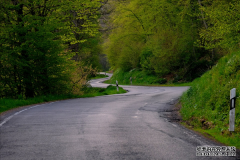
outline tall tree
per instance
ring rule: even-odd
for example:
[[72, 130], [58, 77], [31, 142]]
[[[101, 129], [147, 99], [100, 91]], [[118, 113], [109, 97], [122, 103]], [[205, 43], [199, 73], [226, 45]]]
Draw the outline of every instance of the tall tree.
[[106, 51], [105, 52], [113, 69], [121, 68], [127, 71], [137, 67], [162, 77], [168, 75], [174, 76], [183, 79], [192, 80], [202, 74], [214, 64], [218, 57], [214, 59], [212, 57], [213, 50], [206, 47], [207, 45], [202, 43], [206, 39], [201, 36], [201, 30], [205, 31], [211, 27], [207, 17], [204, 8], [206, 1], [183, 0], [179, 1], [175, 0], [155, 0], [151, 1], [141, 0], [133, 0], [131, 1], [119, 1], [115, 2], [116, 9], [115, 10], [111, 17], [111, 22], [113, 26], [108, 39], [105, 44]]
[[[80, 44], [87, 41], [88, 37], [94, 37], [98, 32], [97, 22], [98, 15], [91, 9], [95, 10], [101, 6], [101, 2], [96, 0], [92, 1], [69, 0], [65, 1], [61, 0], [39, 0], [14, 0], [10, 1], [4, 0], [0, 2], [1, 17], [0, 28], [0, 40], [1, 44], [0, 51], [0, 89], [2, 97], [16, 97], [20, 95], [27, 98], [44, 94], [55, 94], [68, 93], [71, 89], [74, 83], [70, 84], [72, 72], [77, 72], [77, 65], [74, 61], [70, 61], [76, 51], [69, 50], [69, 45]], [[82, 22], [76, 25], [75, 21], [80, 21]], [[80, 38], [79, 39], [78, 35], [86, 35]]]

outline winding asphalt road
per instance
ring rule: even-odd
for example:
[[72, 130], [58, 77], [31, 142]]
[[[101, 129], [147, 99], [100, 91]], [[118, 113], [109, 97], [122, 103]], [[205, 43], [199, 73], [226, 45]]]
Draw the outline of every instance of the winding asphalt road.
[[[236, 157], [196, 157], [196, 147], [206, 145], [219, 145], [194, 133], [175, 122], [174, 118], [169, 118], [175, 102], [188, 87], [154, 87], [132, 86], [121, 86], [130, 92], [125, 94], [113, 95], [90, 98], [83, 98], [60, 101], [27, 107], [0, 115], [0, 160], [177, 160], [200, 159], [236, 159]], [[103, 79], [90, 81], [92, 86], [105, 87], [108, 85], [100, 83]]]

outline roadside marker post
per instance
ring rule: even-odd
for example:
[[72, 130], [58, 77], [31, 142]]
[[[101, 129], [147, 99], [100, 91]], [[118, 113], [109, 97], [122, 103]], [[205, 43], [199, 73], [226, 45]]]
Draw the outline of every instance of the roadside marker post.
[[132, 77], [130, 77], [130, 83], [132, 86]]
[[116, 83], [117, 91], [119, 91], [118, 85], [118, 81], [116, 79]]
[[236, 88], [232, 88], [234, 89], [230, 90], [230, 105], [229, 120], [229, 131], [234, 131], [235, 127], [235, 110], [236, 94]]

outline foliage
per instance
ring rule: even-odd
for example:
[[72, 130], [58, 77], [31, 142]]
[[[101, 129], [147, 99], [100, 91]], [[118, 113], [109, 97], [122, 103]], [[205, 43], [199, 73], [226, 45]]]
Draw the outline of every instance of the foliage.
[[[10, 1], [4, 0], [0, 2], [0, 61], [0, 98], [8, 97], [15, 98], [22, 97], [27, 98], [50, 94], [60, 94], [79, 93], [82, 84], [86, 83], [87, 78], [86, 74], [96, 72], [92, 67], [97, 68], [98, 40], [99, 35], [98, 28], [98, 21], [99, 15], [98, 11], [102, 4], [97, 0], [92, 1], [68, 0], [54, 0], [50, 1], [44, 0], [14, 0]], [[76, 62], [72, 60], [72, 56], [82, 53], [82, 58]], [[80, 47], [83, 43], [86, 47]]]
[[206, 0], [202, 2], [201, 10], [205, 13], [204, 14], [205, 20], [207, 24], [207, 27], [201, 29], [200, 34], [201, 38], [203, 39], [202, 44], [208, 49], [226, 49], [230, 51], [230, 52], [240, 48], [239, 47], [239, 42], [240, 38], [239, 34], [240, 28], [239, 16], [240, 12], [239, 8], [240, 6], [240, 2], [236, 0], [226, 0], [208, 1]]
[[107, 88], [96, 88], [98, 87], [90, 88], [86, 88], [83, 95], [80, 97], [92, 97], [104, 95], [119, 94], [126, 93], [126, 89], [125, 91], [122, 87], [119, 87], [119, 91], [118, 92], [116, 86], [109, 85]]
[[163, 84], [167, 83], [167, 80], [163, 78], [159, 78], [157, 79], [152, 83]]
[[[235, 138], [240, 136], [240, 111], [239, 94], [240, 86], [239, 82], [240, 74], [240, 53], [239, 51], [232, 54], [226, 56], [220, 59], [218, 63], [211, 70], [206, 73], [200, 78], [193, 81], [192, 86], [181, 98], [182, 107], [181, 112], [183, 120], [187, 121], [196, 128], [209, 129], [207, 132], [211, 133], [211, 135], [219, 137], [228, 135], [231, 142], [236, 141], [233, 145], [236, 145], [240, 148], [239, 144], [239, 139]], [[232, 88], [236, 88], [237, 92], [236, 106], [235, 129], [236, 132], [231, 135], [228, 130], [229, 122], [229, 111], [230, 91]], [[230, 145], [230, 142], [230, 141], [225, 143]]]
[[101, 74], [97, 74], [92, 77], [89, 78], [91, 79], [96, 79], [110, 77], [107, 75]]
[[77, 94], [81, 95], [83, 91], [82, 90], [84, 87], [88, 85], [89, 76], [94, 75], [98, 74], [97, 73], [97, 70], [91, 67], [83, 65], [78, 63], [76, 70], [73, 73], [72, 71], [70, 76], [71, 78], [70, 88], [71, 86], [71, 92], [69, 92], [73, 94]]
[[123, 70], [119, 69], [117, 69], [114, 73], [110, 80], [106, 81], [107, 83], [114, 84], [116, 83], [116, 79], [119, 83], [120, 84], [131, 84], [130, 81], [130, 76], [132, 79], [132, 84], [137, 85], [141, 85], [158, 84], [164, 84], [168, 81], [167, 80], [163, 78], [159, 78], [154, 75], [149, 75], [147, 72], [136, 69], [134, 69], [128, 72], [124, 72]]
[[[79, 60], [86, 66], [90, 66], [99, 70], [101, 69], [101, 66], [99, 62], [100, 62], [99, 55], [102, 51], [102, 49], [99, 43], [99, 37], [95, 37], [93, 38], [88, 38], [88, 40], [86, 42], [82, 43], [79, 45], [81, 49], [79, 53], [78, 54], [78, 60]], [[97, 36], [99, 36], [98, 34]]]
[[224, 55], [239, 48], [239, 5], [239, 1], [233, 0], [229, 1], [223, 0], [212, 1], [206, 0], [200, 0], [196, 1], [190, 0], [155, 0], [151, 1], [143, 0], [128, 0], [124, 1], [113, 1], [112, 4], [115, 8], [111, 16], [109, 23], [112, 27], [109, 33], [108, 39], [105, 41], [104, 46], [109, 62], [113, 70], [120, 68], [126, 72], [136, 68], [140, 68], [159, 77], [173, 74], [177, 79], [191, 81], [200, 76], [209, 69]]

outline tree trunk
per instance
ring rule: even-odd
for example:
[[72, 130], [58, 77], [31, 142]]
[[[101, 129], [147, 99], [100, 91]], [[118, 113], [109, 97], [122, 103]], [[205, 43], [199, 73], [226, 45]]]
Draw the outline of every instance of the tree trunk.
[[[25, 65], [23, 65], [23, 86], [25, 89], [25, 97], [28, 98], [34, 97], [34, 91], [33, 87], [32, 82], [31, 68], [28, 63], [29, 63], [29, 56], [27, 52], [23, 47], [22, 49], [21, 56], [23, 59], [27, 64]], [[23, 4], [20, 4], [19, 8], [16, 10], [18, 14], [17, 17], [18, 26], [23, 29], [24, 28], [23, 19], [22, 21], [23, 15]], [[25, 35], [26, 37], [26, 33], [22, 32], [19, 33], [19, 37], [21, 40], [19, 42], [19, 46], [20, 46], [26, 42]], [[16, 1], [13, 2], [14, 5], [18, 5], [18, 2]]]
[[[203, 12], [201, 9], [201, 14], [204, 26], [205, 26], [205, 29], [208, 29], [208, 26], [206, 22], [205, 18], [203, 14]], [[211, 61], [214, 62], [215, 57], [215, 53], [213, 48], [211, 51]], [[202, 5], [201, 0], [198, 0], [199, 5], [202, 7]]]
[[[207, 30], [208, 28], [208, 26], [205, 20], [202, 9], [201, 11], [201, 14], [203, 22], [204, 25]], [[198, 0], [199, 5], [202, 7], [202, 5], [201, 0]]]

